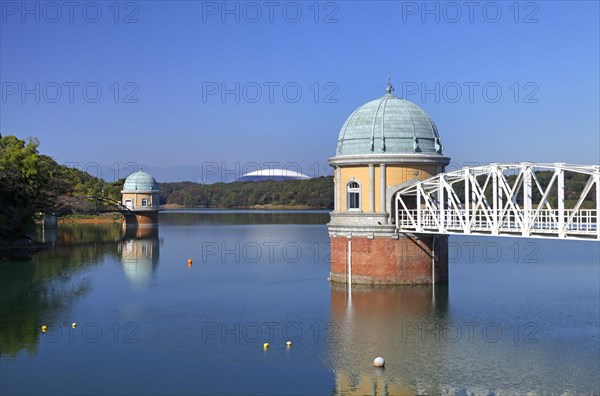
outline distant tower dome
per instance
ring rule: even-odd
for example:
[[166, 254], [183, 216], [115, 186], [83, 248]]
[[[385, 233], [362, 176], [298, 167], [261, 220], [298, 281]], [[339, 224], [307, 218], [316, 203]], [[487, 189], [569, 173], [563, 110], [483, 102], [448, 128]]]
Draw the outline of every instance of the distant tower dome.
[[150, 192], [159, 191], [159, 187], [157, 182], [152, 175], [140, 169], [140, 170], [131, 174], [125, 181], [123, 188], [123, 192], [137, 192], [146, 191]]
[[336, 156], [351, 155], [384, 154], [423, 154], [442, 155], [443, 147], [435, 124], [429, 116], [417, 105], [407, 100], [395, 97], [392, 93], [394, 89], [389, 82], [384, 96], [366, 103], [353, 112], [343, 125], [338, 136]]
[[121, 203], [125, 210], [125, 225], [145, 225], [158, 223], [158, 212], [160, 208], [160, 203], [159, 186], [156, 180], [149, 174], [140, 169], [139, 171], [133, 173], [127, 177], [124, 183], [122, 191], [122, 199]]

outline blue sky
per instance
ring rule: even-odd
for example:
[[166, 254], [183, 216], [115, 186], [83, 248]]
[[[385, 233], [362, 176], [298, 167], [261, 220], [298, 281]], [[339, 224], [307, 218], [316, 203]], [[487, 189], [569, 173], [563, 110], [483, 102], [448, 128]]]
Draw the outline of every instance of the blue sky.
[[327, 158], [333, 156], [340, 127], [355, 108], [384, 94], [388, 72], [398, 95], [419, 104], [436, 122], [447, 154], [456, 164], [525, 161], [600, 164], [599, 5], [598, 1], [486, 2], [398, 2], [345, 1], [341, 2], [157, 2], [78, 2], [71, 10], [62, 3], [28, 2], [1, 2], [0, 13], [0, 79], [2, 83], [0, 133], [39, 137], [41, 150], [62, 163], [99, 164], [107, 181], [114, 178], [107, 169], [117, 162], [122, 177], [133, 168], [123, 169], [129, 162], [151, 169], [160, 181], [183, 179], [203, 180], [206, 169], [251, 170], [254, 163], [267, 167], [295, 163], [309, 176], [327, 173]]

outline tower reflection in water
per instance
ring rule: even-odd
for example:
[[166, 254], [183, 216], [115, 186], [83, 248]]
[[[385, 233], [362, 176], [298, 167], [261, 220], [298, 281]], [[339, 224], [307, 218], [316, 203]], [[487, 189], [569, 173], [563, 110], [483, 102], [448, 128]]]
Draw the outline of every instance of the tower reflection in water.
[[129, 227], [123, 226], [124, 237], [122, 242], [119, 247], [121, 256], [121, 261], [124, 272], [131, 286], [135, 290], [140, 290], [146, 288], [150, 283], [158, 265], [160, 245], [157, 226], [133, 227]]
[[[439, 332], [447, 324], [448, 287], [443, 285], [437, 286], [404, 286], [373, 288], [352, 286], [350, 293], [347, 286], [331, 284], [331, 321], [333, 325], [330, 333], [332, 341], [329, 345], [329, 364], [336, 376], [336, 394], [345, 395], [399, 395], [420, 393], [435, 394], [434, 384], [441, 380], [436, 377], [435, 362], [440, 353], [444, 353], [445, 343]], [[385, 357], [386, 365], [383, 369], [374, 367], [373, 361], [376, 356]]]

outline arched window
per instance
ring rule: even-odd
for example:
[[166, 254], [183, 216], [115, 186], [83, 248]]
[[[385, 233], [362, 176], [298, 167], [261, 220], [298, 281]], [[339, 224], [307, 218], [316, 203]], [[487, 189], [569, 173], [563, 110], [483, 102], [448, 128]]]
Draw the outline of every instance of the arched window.
[[347, 210], [352, 211], [356, 211], [360, 210], [360, 185], [356, 181], [352, 181], [347, 184]]

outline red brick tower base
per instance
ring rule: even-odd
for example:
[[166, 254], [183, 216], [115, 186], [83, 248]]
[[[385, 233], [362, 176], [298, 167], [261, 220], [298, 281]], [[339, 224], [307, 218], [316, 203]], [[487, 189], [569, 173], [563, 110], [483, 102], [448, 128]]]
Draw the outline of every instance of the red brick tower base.
[[334, 282], [341, 282], [348, 283], [350, 279], [353, 284], [387, 285], [400, 284], [431, 284], [448, 283], [448, 236], [441, 235], [433, 236], [416, 236], [400, 236], [396, 239], [383, 237], [370, 238], [366, 237], [350, 237], [341, 236], [331, 237], [331, 267], [330, 280]]
[[125, 213], [124, 225], [128, 226], [153, 225], [158, 224], [158, 211], [146, 211], [142, 212]]

